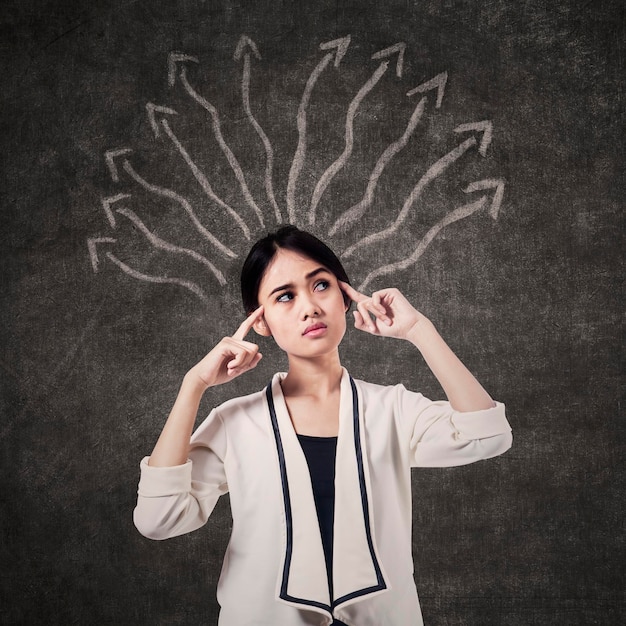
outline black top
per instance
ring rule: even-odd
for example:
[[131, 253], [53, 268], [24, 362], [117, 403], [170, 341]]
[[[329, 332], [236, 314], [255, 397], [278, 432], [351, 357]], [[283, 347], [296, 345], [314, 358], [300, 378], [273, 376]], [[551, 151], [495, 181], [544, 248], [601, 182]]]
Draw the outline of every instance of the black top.
[[[332, 596], [332, 556], [335, 486], [334, 482], [335, 476], [335, 464], [337, 437], [319, 437], [297, 434], [299, 440], [308, 464], [320, 529], [322, 543], [325, 557], [329, 587]], [[344, 623], [335, 620], [331, 626], [335, 625], [339, 626]]]

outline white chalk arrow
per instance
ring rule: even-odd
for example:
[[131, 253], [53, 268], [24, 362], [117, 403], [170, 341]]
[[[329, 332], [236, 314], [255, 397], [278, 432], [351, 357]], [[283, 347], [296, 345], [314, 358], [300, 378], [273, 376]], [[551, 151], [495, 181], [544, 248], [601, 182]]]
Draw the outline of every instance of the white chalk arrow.
[[261, 226], [264, 226], [264, 221], [262, 213], [252, 196], [249, 189], [242, 169], [237, 159], [225, 140], [223, 136], [219, 114], [216, 107], [198, 93], [188, 81], [186, 69], [183, 64], [179, 74], [180, 81], [183, 87], [190, 97], [209, 113], [211, 117], [213, 132], [220, 148], [224, 154], [241, 188], [242, 193], [246, 202], [252, 209], [256, 215], [259, 221]]
[[[349, 106], [345, 126], [345, 146], [342, 153], [327, 169], [321, 177], [314, 190], [308, 217], [309, 224], [315, 224], [317, 206], [322, 196], [332, 180], [345, 165], [352, 153], [354, 141], [354, 120], [361, 103], [377, 84], [388, 68], [389, 60], [384, 60], [361, 88]], [[397, 73], [401, 77], [403, 53], [406, 47], [404, 43], [399, 43], [371, 56], [375, 59], [385, 59], [394, 54], [398, 54]]]
[[205, 175], [196, 164], [173, 131], [166, 118], [160, 119], [160, 125], [155, 114], [160, 113], [168, 115], [177, 114], [176, 110], [148, 103], [146, 106], [150, 123], [153, 128], [156, 137], [159, 137], [159, 126], [162, 126], [164, 131], [186, 163], [207, 197], [230, 215], [242, 231], [248, 241], [250, 238], [250, 232], [248, 227], [244, 221], [235, 210], [222, 200], [214, 191]]
[[479, 122], [462, 124], [455, 128], [453, 132], [460, 133], [475, 131], [482, 133], [482, 137], [479, 148], [479, 154], [484, 157], [491, 142], [493, 133], [493, 128], [492, 121], [487, 120]]
[[[464, 205], [458, 208], [447, 215], [430, 229], [418, 243], [417, 247], [411, 255], [400, 261], [381, 267], [367, 275], [365, 279], [358, 288], [359, 292], [367, 289], [372, 281], [381, 276], [392, 274], [406, 269], [417, 262], [440, 231], [447, 226], [455, 222], [468, 217], [485, 207], [488, 203], [488, 197], [485, 195], [480, 198]], [[487, 186], [486, 181], [481, 181], [478, 183], [472, 183], [478, 186], [473, 190], [493, 188], [496, 187], [496, 196], [500, 191], [500, 185]], [[489, 212], [493, 215], [492, 209], [493, 205], [493, 201]], [[485, 183], [484, 187], [480, 186]]]
[[287, 189], [287, 201], [288, 219], [292, 224], [296, 224], [296, 213], [295, 198], [297, 181], [304, 164], [307, 142], [307, 111], [314, 87], [320, 77], [333, 58], [335, 67], [337, 68], [346, 52], [350, 42], [349, 36], [320, 44], [320, 50], [334, 50], [326, 54], [315, 67], [308, 79], [299, 105], [297, 117], [298, 143], [289, 173]]
[[132, 197], [128, 194], [121, 193], [114, 196], [109, 197], [101, 199], [101, 203], [103, 208], [111, 227], [116, 228], [116, 223], [114, 215], [111, 206], [117, 202], [124, 199]]
[[127, 154], [133, 151], [129, 148], [121, 148], [119, 149], [115, 149], [105, 152], [105, 159], [112, 178], [114, 182], [119, 182], [119, 174], [115, 163], [115, 159], [119, 156]]
[[156, 105], [150, 102], [146, 103], [146, 109], [149, 121], [155, 136], [155, 137], [159, 138], [159, 126], [156, 119], [156, 113], [167, 115], [177, 115], [178, 113], [173, 109], [168, 107]]
[[406, 93], [409, 97], [417, 93], [426, 93], [435, 89], [437, 90], [437, 95], [435, 107], [440, 109], [444, 95], [448, 77], [448, 72], [442, 72], [431, 79], [419, 85]]
[[242, 81], [241, 85], [243, 106], [249, 121], [260, 138], [265, 150], [266, 156], [265, 179], [265, 189], [269, 200], [274, 210], [275, 216], [277, 223], [282, 223], [282, 216], [276, 200], [273, 188], [273, 174], [274, 152], [270, 141], [266, 134], [252, 113], [250, 102], [250, 91], [251, 57], [253, 54], [259, 61], [261, 58], [257, 46], [249, 37], [242, 35], [235, 51], [234, 58], [237, 61], [243, 58], [243, 62]]
[[[170, 189], [152, 184], [147, 181], [138, 174], [127, 159], [124, 159], [122, 167], [125, 172], [136, 182], [146, 190], [156, 195], [167, 198], [179, 204], [188, 215], [198, 232], [204, 237], [224, 255], [231, 258], [236, 258], [236, 254], [222, 243], [209, 231], [204, 226], [200, 221], [188, 200], [174, 191]], [[115, 157], [129, 154], [129, 150], [107, 152], [107, 162], [111, 162], [111, 166], [117, 173], [117, 166], [114, 160]], [[116, 152], [112, 156], [111, 152]]]
[[[358, 241], [344, 251], [341, 258], [347, 258], [363, 246], [380, 242], [397, 232], [407, 217], [411, 209], [429, 184], [441, 175], [449, 167], [459, 159], [471, 148], [477, 144], [476, 137], [472, 136], [464, 141], [435, 162], [418, 181], [405, 201], [394, 223], [385, 229], [367, 236]], [[476, 125], [471, 129], [484, 133], [489, 129], [485, 126]], [[461, 132], [457, 127], [456, 132]]]
[[489, 179], [491, 178], [471, 183], [464, 191], [466, 193], [471, 193], [483, 190], [495, 189], [489, 212], [491, 216], [494, 220], [497, 219], [502, 202], [504, 193], [505, 183], [504, 179]]
[[[125, 273], [134, 278], [146, 282], [161, 284], [174, 284], [185, 288], [192, 292], [204, 302], [207, 303], [209, 299], [200, 287], [194, 282], [179, 278], [149, 275], [136, 270], [123, 262], [111, 252], [106, 252], [105, 256]], [[99, 265], [97, 246], [106, 243], [115, 243], [117, 240], [110, 238], [92, 238], [87, 241], [92, 264], [95, 273], [98, 271]]]
[[99, 237], [95, 238], [91, 238], [87, 239], [87, 243], [91, 262], [94, 273], [97, 273], [99, 268], [99, 260], [97, 246], [104, 243], [115, 243], [116, 239], [108, 237]]
[[396, 77], [401, 78], [402, 76], [404, 56], [406, 45], [403, 41], [398, 43], [374, 54], [370, 57], [375, 60], [385, 59], [395, 54], [398, 54], [398, 58], [396, 64]]
[[168, 84], [171, 88], [174, 86], [176, 79], [178, 67], [184, 63], [191, 62], [198, 64], [199, 62], [198, 58], [193, 56], [178, 52], [170, 52], [168, 56]]
[[188, 256], [205, 266], [216, 278], [222, 286], [226, 284], [226, 280], [222, 272], [215, 267], [207, 258], [194, 250], [178, 246], [164, 240], [149, 230], [140, 218], [131, 209], [117, 209], [117, 213], [121, 214], [134, 223], [138, 230], [146, 237], [153, 247], [175, 254], [180, 254]]

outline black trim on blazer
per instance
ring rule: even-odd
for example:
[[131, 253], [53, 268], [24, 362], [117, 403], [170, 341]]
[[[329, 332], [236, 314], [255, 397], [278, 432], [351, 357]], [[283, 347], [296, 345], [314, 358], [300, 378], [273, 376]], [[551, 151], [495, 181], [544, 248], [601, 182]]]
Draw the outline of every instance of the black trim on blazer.
[[286, 524], [286, 548], [280, 594], [282, 599], [292, 602], [321, 608], [327, 611], [332, 615], [332, 609], [349, 600], [375, 592], [387, 589], [374, 549], [370, 523], [368, 498], [366, 489], [362, 450], [361, 446], [357, 389], [354, 381], [351, 376], [349, 378], [352, 392], [354, 441], [361, 495], [366, 535], [371, 559], [377, 576], [377, 584], [373, 586], [352, 592], [332, 602], [332, 606], [306, 599], [293, 597], [287, 593], [287, 589], [293, 545], [293, 533], [290, 495], [283, 447], [274, 405], [272, 390], [272, 381], [266, 388], [266, 394], [279, 460], [285, 510]]

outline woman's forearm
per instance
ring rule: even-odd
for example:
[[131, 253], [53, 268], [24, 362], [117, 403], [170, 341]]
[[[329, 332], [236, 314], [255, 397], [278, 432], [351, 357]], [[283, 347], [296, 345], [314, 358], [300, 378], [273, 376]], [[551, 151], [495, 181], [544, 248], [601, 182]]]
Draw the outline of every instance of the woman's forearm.
[[433, 324], [428, 319], [423, 318], [408, 332], [407, 339], [417, 347], [431, 370], [441, 385], [451, 405], [455, 410], [465, 412], [492, 408], [495, 404], [490, 396], [472, 374], [454, 353], [439, 334]]
[[185, 464], [188, 457], [189, 444], [199, 407], [200, 402], [206, 387], [194, 374], [188, 373], [184, 379], [173, 407], [151, 455], [149, 461], [149, 465], [159, 467], [168, 467]]

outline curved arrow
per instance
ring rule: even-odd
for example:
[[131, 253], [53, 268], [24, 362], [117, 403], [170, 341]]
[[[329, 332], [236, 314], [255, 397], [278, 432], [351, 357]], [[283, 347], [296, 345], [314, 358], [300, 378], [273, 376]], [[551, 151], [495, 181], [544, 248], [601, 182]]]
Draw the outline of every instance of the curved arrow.
[[[309, 224], [315, 224], [316, 209], [323, 194], [332, 180], [345, 165], [352, 153], [354, 138], [353, 130], [355, 117], [361, 103], [370, 91], [375, 87], [386, 71], [389, 65], [389, 61], [383, 61], [368, 80], [362, 87], [349, 105], [345, 126], [345, 146], [342, 153], [326, 170], [318, 182], [313, 193], [309, 214]], [[372, 58], [377, 59], [385, 58], [393, 54], [399, 53], [396, 71], [399, 77], [402, 72], [402, 62], [405, 46], [403, 42], [375, 54]]]
[[[106, 252], [105, 256], [127, 274], [136, 279], [148, 282], [162, 284], [173, 284], [181, 286], [191, 291], [204, 302], [208, 303], [208, 297], [196, 283], [184, 279], [147, 275], [132, 268], [123, 262], [110, 252]], [[87, 240], [89, 251], [94, 272], [98, 272], [99, 262], [97, 251], [97, 245], [104, 243], [115, 243], [117, 240], [110, 238], [92, 238]]]
[[335, 58], [335, 67], [338, 67], [340, 62], [347, 50], [350, 40], [349, 36], [320, 44], [320, 49], [325, 50], [335, 48], [334, 52], [328, 53], [323, 57], [314, 69], [307, 81], [299, 106], [297, 116], [298, 142], [296, 151], [290, 169], [287, 188], [287, 202], [288, 218], [291, 223], [296, 224], [295, 192], [297, 181], [303, 166], [306, 153], [307, 110], [315, 84], [334, 56]]
[[244, 60], [243, 64], [242, 83], [241, 87], [242, 93], [243, 106], [249, 121], [259, 136], [263, 144], [266, 154], [265, 183], [265, 187], [268, 198], [273, 207], [277, 223], [282, 223], [282, 216], [276, 201], [273, 188], [273, 167], [274, 155], [272, 146], [266, 134], [254, 116], [251, 109], [250, 102], [250, 79], [251, 51], [257, 59], [261, 58], [255, 43], [251, 39], [246, 36], [242, 35], [237, 46], [234, 56], [234, 60], [240, 60], [242, 56]]
[[[223, 254], [228, 257], [233, 258], [238, 257], [235, 253], [223, 244], [211, 233], [205, 228], [197, 217], [190, 203], [182, 196], [172, 190], [149, 183], [138, 174], [127, 159], [124, 159], [123, 167], [124, 171], [140, 185], [150, 192], [177, 202], [185, 211], [200, 234], [203, 236]], [[117, 168], [113, 157], [130, 152], [130, 149], [106, 152], [106, 161], [111, 163], [111, 167], [117, 172]]]
[[491, 216], [494, 220], [497, 219], [502, 202], [504, 193], [505, 183], [504, 179], [484, 179], [484, 180], [473, 182], [464, 190], [464, 193], [470, 193], [482, 190], [495, 189], [495, 191], [489, 211]]
[[479, 199], [454, 210], [433, 226], [419, 242], [415, 250], [410, 256], [403, 260], [382, 267], [369, 273], [357, 290], [361, 291], [365, 290], [372, 281], [381, 276], [391, 274], [395, 272], [403, 270], [416, 263], [439, 232], [445, 227], [454, 222], [458, 221], [471, 215], [484, 207], [487, 203], [487, 197], [484, 196]]
[[245, 222], [237, 212], [225, 202], [215, 193], [208, 180], [204, 174], [192, 159], [169, 125], [167, 119], [161, 119], [161, 125], [165, 133], [172, 142], [188, 166], [192, 174], [200, 185], [207, 197], [230, 215], [242, 231], [246, 239], [250, 240], [250, 231]]
[[[333, 236], [338, 230], [356, 222], [372, 204], [377, 183], [384, 170], [397, 154], [406, 146], [416, 127], [423, 115], [427, 98], [423, 97], [415, 107], [404, 132], [400, 138], [388, 146], [378, 160], [369, 178], [367, 187], [363, 197], [360, 201], [342, 214], [329, 231], [329, 235]], [[407, 93], [408, 98], [416, 93], [424, 93], [433, 89], [437, 89], [436, 108], [440, 107], [447, 79], [447, 72], [443, 72]]]
[[237, 159], [223, 137], [218, 111], [214, 106], [194, 90], [187, 78], [186, 68], [183, 66], [179, 74], [181, 83], [188, 94], [210, 114], [212, 121], [212, 127], [214, 135], [232, 170], [239, 183], [246, 202], [254, 211], [261, 225], [264, 226], [264, 221], [262, 213], [253, 198], [250, 192], [242, 169]]
[[[417, 200], [421, 195], [429, 183], [433, 181], [477, 143], [476, 138], [472, 136], [447, 153], [428, 168], [426, 172], [416, 184], [405, 201], [402, 208], [393, 224], [385, 229], [367, 236], [362, 239], [351, 246], [343, 253], [342, 258], [347, 258], [353, 254], [358, 249], [365, 245], [371, 244], [383, 240], [397, 232], [400, 227], [405, 220], [410, 210]], [[460, 130], [454, 129], [458, 132], [464, 132]], [[485, 129], [481, 128], [485, 133]]]
[[132, 197], [128, 194], [121, 193], [114, 196], [101, 199], [101, 203], [111, 227], [116, 228], [116, 223], [115, 218], [112, 210], [111, 205], [121, 200]]
[[207, 258], [193, 250], [172, 244], [162, 239], [149, 230], [139, 217], [131, 209], [117, 209], [117, 213], [123, 215], [135, 224], [135, 225], [155, 248], [161, 249], [176, 254], [183, 254], [189, 256], [209, 269], [217, 279], [221, 286], [226, 285], [226, 280], [222, 272], [215, 267]]

